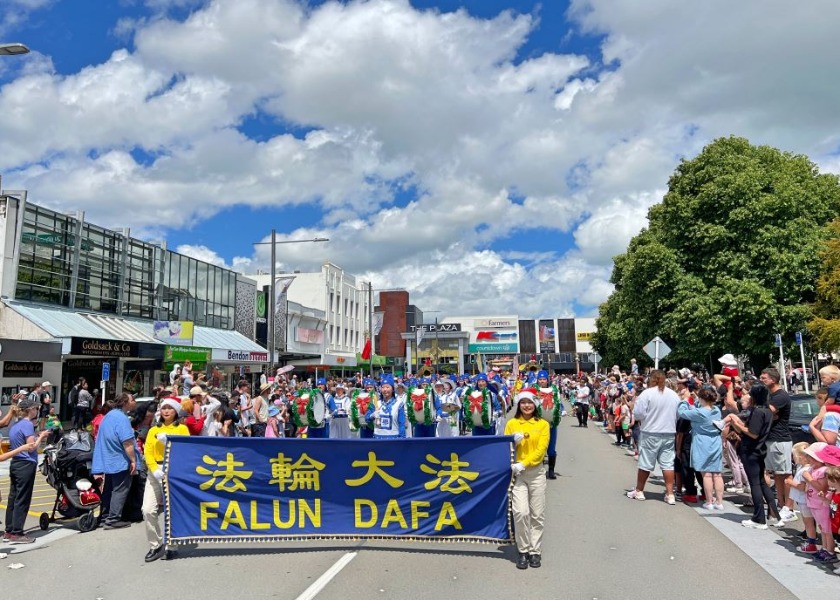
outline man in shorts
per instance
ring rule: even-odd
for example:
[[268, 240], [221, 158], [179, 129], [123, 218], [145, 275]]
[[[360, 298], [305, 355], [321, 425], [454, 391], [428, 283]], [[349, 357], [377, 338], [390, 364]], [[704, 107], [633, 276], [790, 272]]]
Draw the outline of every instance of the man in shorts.
[[769, 394], [768, 406], [774, 416], [773, 422], [767, 438], [766, 446], [765, 469], [773, 474], [780, 514], [783, 520], [788, 521], [793, 520], [795, 513], [787, 507], [787, 493], [784, 481], [792, 474], [792, 440], [789, 428], [789, 421], [791, 406], [791, 401], [789, 395], [780, 385], [780, 372], [776, 369], [771, 367], [763, 370], [759, 380], [768, 388]]

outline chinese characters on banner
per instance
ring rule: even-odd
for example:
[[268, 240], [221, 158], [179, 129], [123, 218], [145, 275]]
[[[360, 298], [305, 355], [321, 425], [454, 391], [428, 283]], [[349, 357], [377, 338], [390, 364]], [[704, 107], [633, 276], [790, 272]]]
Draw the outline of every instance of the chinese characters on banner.
[[167, 447], [165, 496], [166, 542], [172, 544], [195, 542], [262, 541], [341, 537], [370, 538], [405, 538], [456, 541], [512, 542], [508, 492], [511, 484], [512, 437], [383, 440], [245, 439], [170, 436]]

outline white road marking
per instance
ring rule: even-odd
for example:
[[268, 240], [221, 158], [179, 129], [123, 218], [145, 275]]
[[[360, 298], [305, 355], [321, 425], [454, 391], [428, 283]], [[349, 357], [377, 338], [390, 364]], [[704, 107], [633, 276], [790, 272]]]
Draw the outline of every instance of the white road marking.
[[302, 593], [296, 600], [311, 600], [316, 597], [319, 592], [348, 564], [354, 559], [358, 552], [351, 552], [344, 555]]

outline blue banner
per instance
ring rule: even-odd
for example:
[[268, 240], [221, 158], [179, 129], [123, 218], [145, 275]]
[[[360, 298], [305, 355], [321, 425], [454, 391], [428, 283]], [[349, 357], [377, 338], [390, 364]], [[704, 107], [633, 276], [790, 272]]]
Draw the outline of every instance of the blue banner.
[[513, 450], [512, 437], [467, 437], [387, 440], [267, 439], [170, 436], [167, 441], [164, 486], [166, 544], [246, 541], [250, 542], [315, 539], [402, 539], [507, 543], [513, 542], [509, 496]]

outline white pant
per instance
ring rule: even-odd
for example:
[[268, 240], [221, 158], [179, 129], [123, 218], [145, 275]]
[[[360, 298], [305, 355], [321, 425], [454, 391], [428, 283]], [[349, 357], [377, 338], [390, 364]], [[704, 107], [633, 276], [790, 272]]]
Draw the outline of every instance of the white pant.
[[517, 549], [520, 553], [541, 554], [541, 540], [544, 528], [545, 514], [546, 481], [544, 465], [527, 468], [517, 476], [511, 493]]
[[163, 495], [162, 484], [150, 472], [146, 481], [142, 506], [142, 512], [146, 530], [147, 538], [152, 549], [159, 547], [162, 543], [163, 537], [163, 532], [159, 517], [163, 503]]

